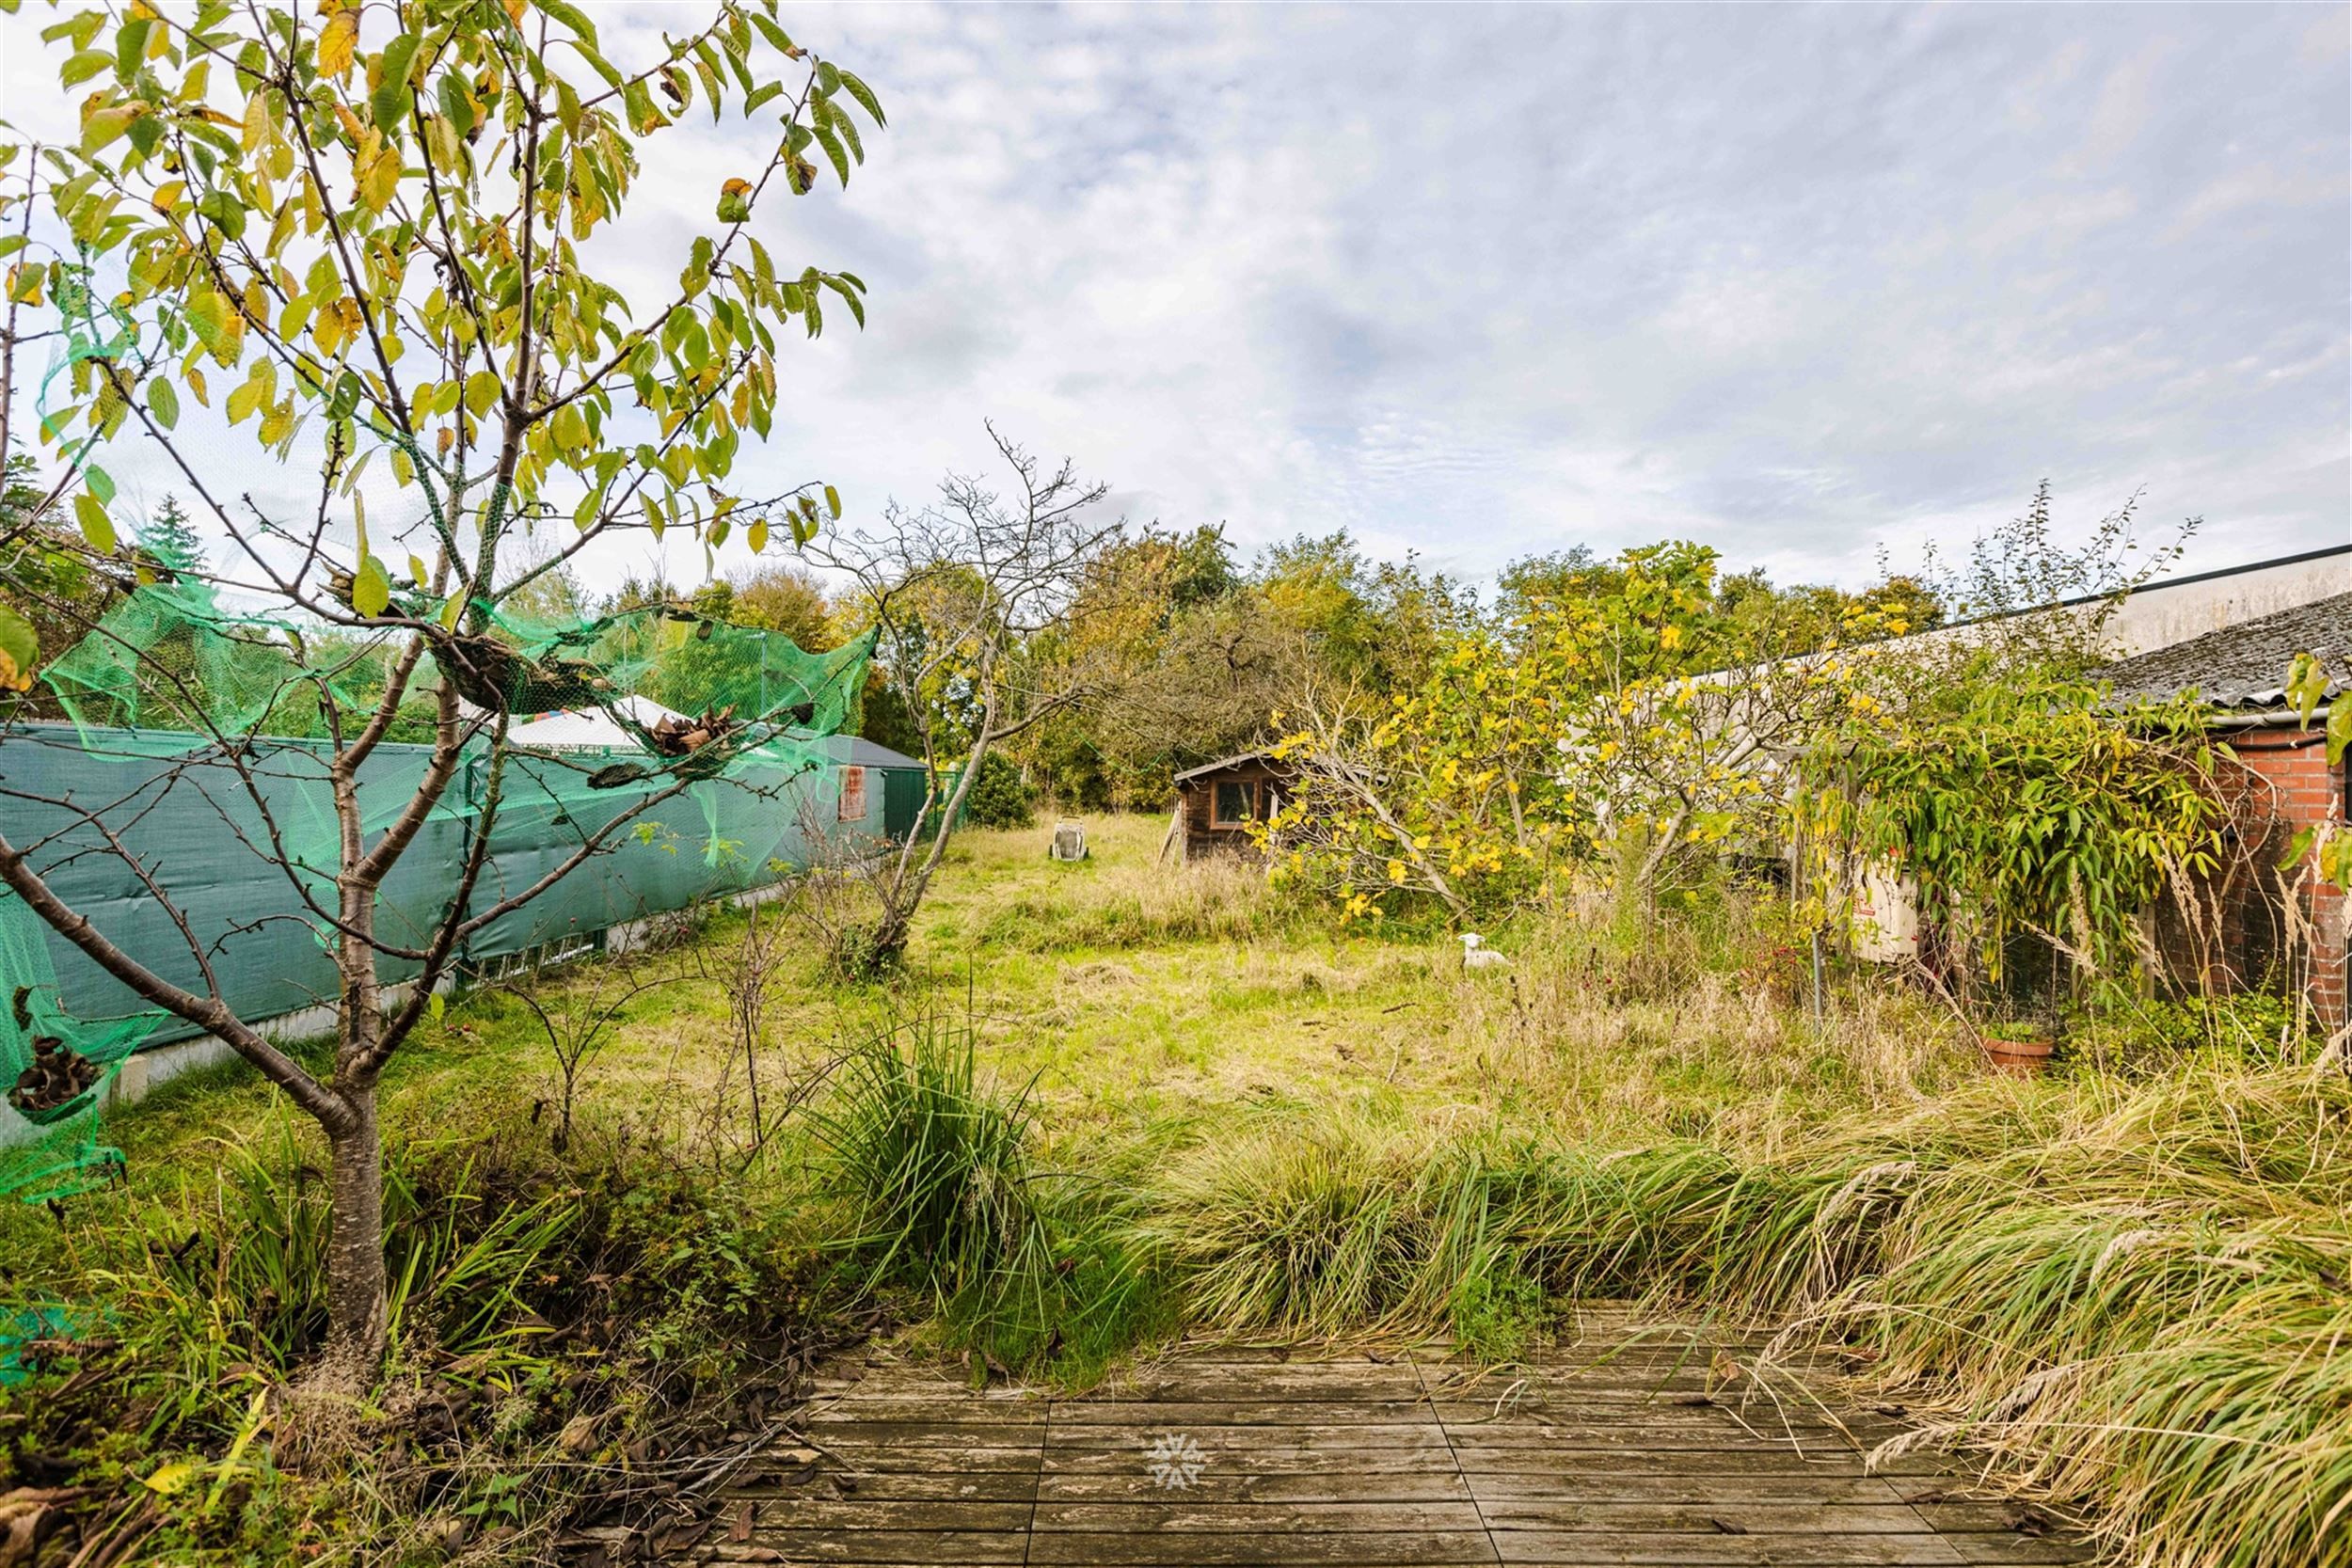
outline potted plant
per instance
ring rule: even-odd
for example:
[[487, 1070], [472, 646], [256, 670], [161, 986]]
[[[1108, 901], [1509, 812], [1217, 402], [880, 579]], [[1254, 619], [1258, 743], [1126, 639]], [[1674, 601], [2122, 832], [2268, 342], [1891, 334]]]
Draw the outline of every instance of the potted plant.
[[1979, 1036], [1993, 1070], [2015, 1076], [2033, 1076], [2047, 1065], [2054, 1049], [2056, 1030], [2047, 1022], [2004, 1022], [1980, 1025]]

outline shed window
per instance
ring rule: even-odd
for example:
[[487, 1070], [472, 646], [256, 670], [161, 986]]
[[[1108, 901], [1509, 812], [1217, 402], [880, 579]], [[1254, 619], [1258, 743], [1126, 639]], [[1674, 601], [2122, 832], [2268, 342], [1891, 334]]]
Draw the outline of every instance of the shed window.
[[1213, 826], [1219, 829], [1247, 827], [1254, 810], [1256, 791], [1254, 783], [1248, 781], [1228, 781], [1216, 784], [1214, 795]]
[[838, 820], [863, 822], [866, 815], [866, 769], [862, 766], [844, 766], [840, 770], [841, 780], [838, 812]]

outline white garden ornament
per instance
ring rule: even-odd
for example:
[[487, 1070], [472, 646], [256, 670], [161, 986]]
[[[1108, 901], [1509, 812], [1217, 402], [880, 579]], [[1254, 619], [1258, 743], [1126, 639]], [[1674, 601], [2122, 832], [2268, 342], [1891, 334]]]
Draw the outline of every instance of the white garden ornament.
[[1463, 933], [1459, 939], [1464, 948], [1463, 963], [1466, 969], [1505, 968], [1511, 966], [1507, 956], [1483, 946], [1484, 938], [1476, 933]]

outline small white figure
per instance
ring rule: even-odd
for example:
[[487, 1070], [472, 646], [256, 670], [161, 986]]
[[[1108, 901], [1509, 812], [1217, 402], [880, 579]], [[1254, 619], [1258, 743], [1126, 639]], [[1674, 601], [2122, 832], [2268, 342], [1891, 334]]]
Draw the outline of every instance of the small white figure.
[[1466, 970], [1510, 967], [1510, 959], [1500, 952], [1483, 947], [1483, 937], [1476, 933], [1463, 933], [1460, 938], [1464, 950], [1463, 962]]

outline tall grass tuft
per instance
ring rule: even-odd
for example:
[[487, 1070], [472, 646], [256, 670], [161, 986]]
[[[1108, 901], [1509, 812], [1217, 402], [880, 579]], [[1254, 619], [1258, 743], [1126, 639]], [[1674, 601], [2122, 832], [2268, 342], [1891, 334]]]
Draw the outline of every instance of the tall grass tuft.
[[1624, 1297], [1699, 1307], [1785, 1324], [1784, 1344], [1842, 1344], [1931, 1416], [1927, 1433], [2000, 1456], [2013, 1474], [2097, 1513], [2106, 1540], [2128, 1560], [2184, 1568], [2352, 1562], [2352, 1091], [2337, 1077], [2216, 1062], [2139, 1086], [2091, 1077], [2048, 1085], [1984, 1084], [1879, 1128], [1816, 1130], [1757, 1159], [1692, 1142], [1605, 1154], [1557, 1145], [1508, 1145], [1488, 1132], [1447, 1140], [1370, 1125], [1262, 1126], [1196, 1146], [1152, 1184], [1139, 1226], [1200, 1322], [1221, 1329], [1333, 1334], [1373, 1323], [1451, 1322], [1463, 1333], [1512, 1280], [1536, 1280], [1553, 1301]]
[[819, 1183], [850, 1210], [850, 1225], [830, 1244], [868, 1291], [913, 1288], [930, 1297], [945, 1334], [993, 1357], [1016, 1362], [1070, 1349], [1097, 1361], [1137, 1333], [1147, 1291], [1106, 1222], [1118, 1208], [1100, 1192], [1039, 1170], [1033, 1160], [1034, 1118], [1026, 1087], [1005, 1093], [981, 1081], [973, 1028], [927, 1013], [864, 1042], [842, 1061], [830, 1096], [811, 1112], [810, 1124], [822, 1154]]
[[861, 1043], [838, 1068], [833, 1095], [812, 1113], [812, 1124], [825, 1155], [830, 1190], [850, 1200], [857, 1223], [835, 1245], [858, 1258], [875, 1282], [918, 1283], [945, 1302], [1034, 1272], [1050, 1249], [1026, 1158], [1031, 1118], [1025, 1093], [999, 1098], [979, 1082], [974, 1031], [930, 1014]]

